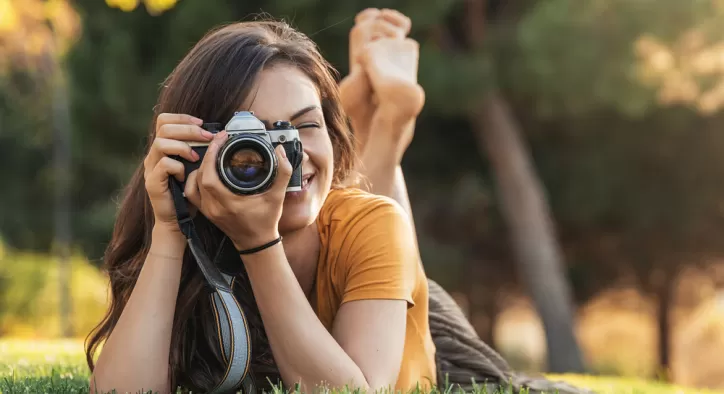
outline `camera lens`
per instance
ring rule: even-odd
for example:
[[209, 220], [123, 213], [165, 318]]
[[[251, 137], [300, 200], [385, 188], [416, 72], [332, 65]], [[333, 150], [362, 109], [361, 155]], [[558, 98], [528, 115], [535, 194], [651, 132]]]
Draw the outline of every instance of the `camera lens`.
[[247, 188], [252, 188], [258, 185], [265, 180], [269, 173], [270, 167], [269, 161], [266, 161], [258, 151], [248, 148], [242, 148], [230, 155], [228, 166], [229, 171], [234, 178], [239, 181], [240, 186]]
[[242, 193], [252, 193], [263, 188], [271, 180], [272, 176], [274, 161], [270, 151], [264, 142], [257, 137], [252, 135], [248, 135], [227, 142], [227, 144], [220, 153], [219, 168], [224, 182], [231, 188], [236, 191]]

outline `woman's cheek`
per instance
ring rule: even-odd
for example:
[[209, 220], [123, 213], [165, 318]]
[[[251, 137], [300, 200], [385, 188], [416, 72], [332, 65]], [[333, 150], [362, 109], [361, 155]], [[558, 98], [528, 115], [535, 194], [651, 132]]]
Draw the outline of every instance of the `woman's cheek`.
[[314, 135], [306, 136], [306, 139], [302, 137], [303, 148], [309, 157], [311, 162], [318, 170], [323, 169], [327, 169], [333, 160], [333, 152], [331, 142], [325, 132], [319, 132]]

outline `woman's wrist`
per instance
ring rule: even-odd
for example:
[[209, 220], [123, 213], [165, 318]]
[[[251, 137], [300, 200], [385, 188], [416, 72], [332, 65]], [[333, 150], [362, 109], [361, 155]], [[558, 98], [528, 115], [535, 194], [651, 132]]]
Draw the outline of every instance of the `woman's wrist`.
[[264, 249], [253, 253], [240, 255], [242, 262], [245, 267], [250, 280], [257, 281], [259, 277], [263, 278], [268, 277], [269, 270], [275, 271], [277, 268], [272, 267], [286, 259], [286, 255], [283, 248], [283, 244], [279, 242]]
[[265, 245], [280, 238], [278, 231], [273, 231], [267, 233], [258, 235], [243, 237], [236, 239], [231, 239], [237, 251], [242, 252], [251, 250]]
[[151, 255], [168, 259], [182, 259], [186, 246], [185, 236], [177, 229], [173, 229], [166, 225], [154, 225], [152, 232], [151, 246], [148, 254]]

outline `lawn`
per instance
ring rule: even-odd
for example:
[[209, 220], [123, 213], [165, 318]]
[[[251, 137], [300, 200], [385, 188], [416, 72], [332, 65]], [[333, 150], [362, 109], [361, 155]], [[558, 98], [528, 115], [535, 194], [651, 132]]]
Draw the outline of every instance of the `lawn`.
[[[37, 341], [0, 339], [0, 394], [33, 393], [88, 393], [87, 384], [88, 373], [83, 352], [82, 341], [67, 340], [63, 341]], [[564, 380], [580, 387], [586, 387], [603, 394], [715, 394], [710, 390], [699, 390], [634, 379], [607, 377], [596, 377], [569, 375], [551, 376], [551, 378]]]

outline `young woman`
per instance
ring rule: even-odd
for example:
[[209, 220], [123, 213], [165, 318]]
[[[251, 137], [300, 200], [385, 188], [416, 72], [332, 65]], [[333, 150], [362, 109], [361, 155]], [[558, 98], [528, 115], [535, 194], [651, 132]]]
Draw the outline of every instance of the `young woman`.
[[[169, 176], [186, 182], [185, 195], [198, 211], [197, 227], [210, 256], [226, 234], [237, 250], [248, 250], [283, 236], [283, 241], [261, 251], [243, 256], [243, 269], [233, 288], [248, 317], [252, 336], [252, 371], [261, 378], [279, 376], [287, 388], [299, 383], [306, 392], [318, 385], [359, 387], [367, 390], [424, 388], [436, 383], [435, 353], [428, 322], [428, 284], [419, 259], [411, 217], [406, 200], [399, 164], [424, 97], [416, 83], [417, 46], [406, 38], [410, 20], [391, 10], [367, 10], [359, 15], [350, 40], [354, 69], [342, 85], [346, 103], [364, 145], [358, 162], [332, 69], [307, 37], [280, 22], [235, 23], [209, 33], [187, 54], [164, 83], [152, 124], [147, 155], [128, 184], [105, 261], [111, 279], [112, 303], [107, 315], [90, 338], [87, 354], [92, 371], [91, 391], [174, 391], [177, 386], [198, 392], [208, 391], [221, 380], [224, 369], [206, 285], [179, 229], [168, 185]], [[268, 122], [287, 120], [300, 131], [303, 148], [304, 191], [284, 193], [292, 169], [282, 149], [276, 150], [280, 171], [271, 189], [261, 195], [235, 196], [220, 181], [213, 162], [227, 138], [225, 131], [212, 136], [199, 127], [202, 122], [225, 122], [242, 109]], [[211, 143], [198, 169], [185, 178], [183, 164], [171, 156], [200, 161], [187, 144], [194, 141]], [[368, 192], [354, 187], [358, 171], [370, 182]], [[101, 341], [105, 342], [96, 364], [92, 359]]]

